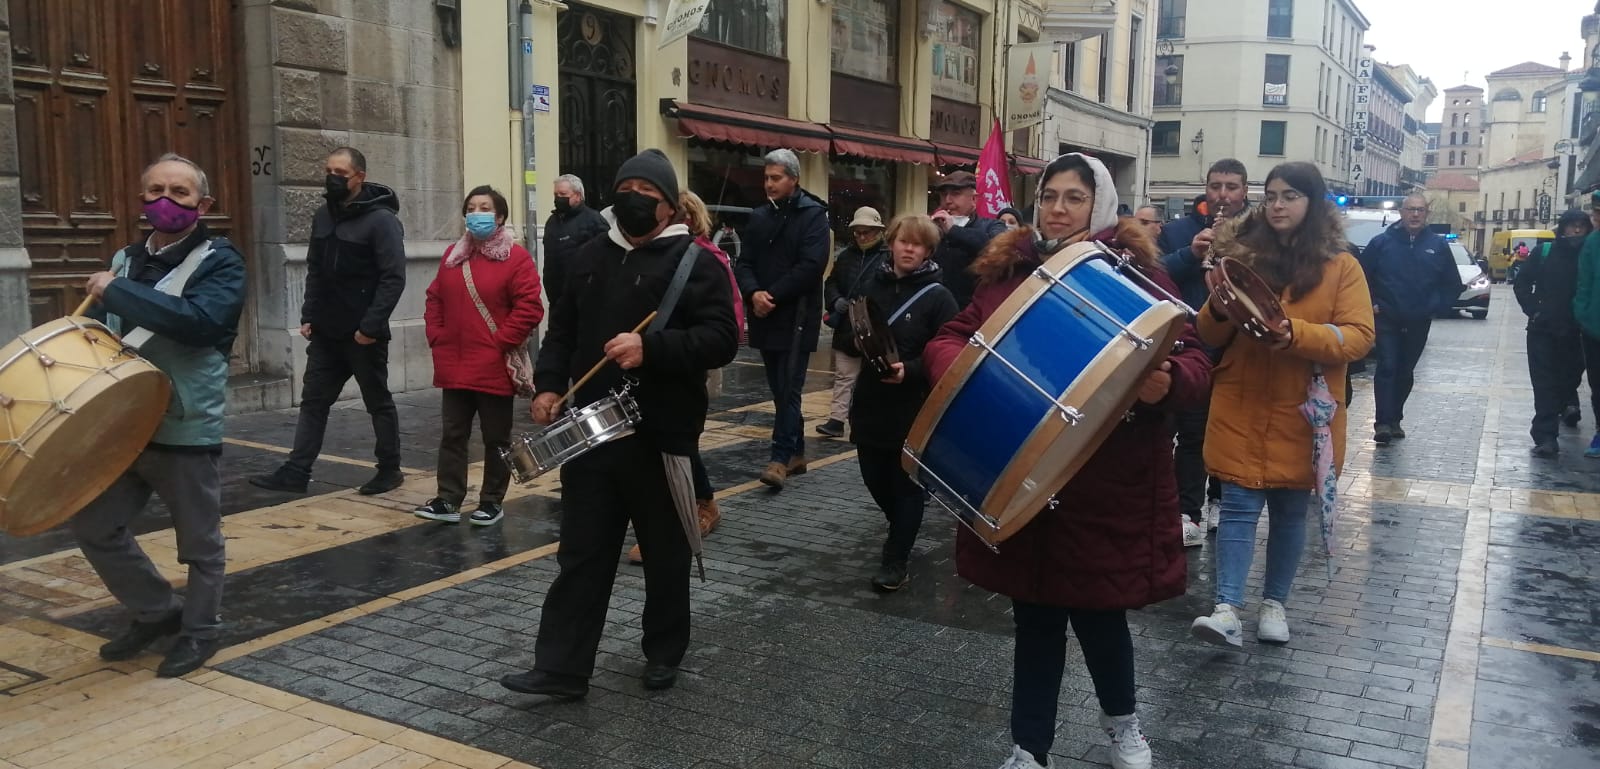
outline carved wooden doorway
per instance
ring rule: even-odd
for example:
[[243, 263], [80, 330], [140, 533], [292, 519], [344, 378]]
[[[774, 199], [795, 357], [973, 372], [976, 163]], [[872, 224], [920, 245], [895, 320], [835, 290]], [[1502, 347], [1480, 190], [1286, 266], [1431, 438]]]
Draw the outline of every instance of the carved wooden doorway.
[[572, 2], [557, 19], [560, 122], [560, 167], [563, 174], [575, 174], [584, 181], [588, 203], [597, 209], [609, 204], [612, 183], [620, 164], [636, 152], [636, 104], [634, 42], [634, 21], [629, 18]]

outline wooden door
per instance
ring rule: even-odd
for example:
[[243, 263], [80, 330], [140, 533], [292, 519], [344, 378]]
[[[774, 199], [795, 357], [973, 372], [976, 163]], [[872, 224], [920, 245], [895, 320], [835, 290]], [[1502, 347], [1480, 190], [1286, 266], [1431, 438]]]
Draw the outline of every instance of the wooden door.
[[621, 163], [636, 153], [636, 101], [633, 21], [627, 17], [574, 3], [557, 18], [560, 118], [560, 173], [577, 175], [585, 183], [587, 204], [598, 209], [610, 204], [614, 177]]
[[115, 250], [144, 236], [137, 198], [141, 170], [164, 152], [177, 152], [195, 161], [208, 172], [209, 190], [216, 201], [206, 219], [208, 227], [237, 241], [244, 230], [239, 216], [248, 209], [241, 197], [245, 190], [235, 80], [236, 61], [231, 0], [142, 0], [136, 3], [95, 0], [10, 0], [24, 239], [31, 260], [30, 305], [35, 325], [69, 313], [83, 297], [84, 278], [105, 266]]

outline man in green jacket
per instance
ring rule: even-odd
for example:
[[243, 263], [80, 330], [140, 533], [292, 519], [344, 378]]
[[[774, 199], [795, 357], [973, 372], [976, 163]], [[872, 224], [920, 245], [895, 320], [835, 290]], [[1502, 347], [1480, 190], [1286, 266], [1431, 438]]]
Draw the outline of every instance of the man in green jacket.
[[1600, 386], [1596, 386], [1600, 379], [1600, 190], [1591, 194], [1590, 218], [1596, 229], [1586, 238], [1579, 257], [1577, 286], [1573, 300], [1573, 313], [1579, 326], [1587, 377], [1591, 390], [1591, 408], [1596, 416], [1597, 430], [1585, 453], [1585, 457], [1600, 458]]

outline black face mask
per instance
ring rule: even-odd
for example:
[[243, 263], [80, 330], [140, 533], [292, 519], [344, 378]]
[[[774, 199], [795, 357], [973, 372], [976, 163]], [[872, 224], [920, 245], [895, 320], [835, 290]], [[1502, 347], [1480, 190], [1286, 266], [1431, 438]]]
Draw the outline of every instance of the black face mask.
[[338, 203], [344, 202], [350, 195], [347, 178], [332, 174], [328, 174], [325, 178], [325, 186], [324, 197], [331, 202]]
[[572, 205], [570, 199], [566, 197], [560, 197], [558, 196], [554, 198], [554, 210], [559, 213], [567, 213], [572, 209]]
[[659, 201], [653, 197], [634, 191], [627, 191], [616, 194], [613, 205], [613, 213], [622, 232], [630, 237], [638, 238], [649, 234], [656, 228], [659, 222], [656, 215], [656, 211]]

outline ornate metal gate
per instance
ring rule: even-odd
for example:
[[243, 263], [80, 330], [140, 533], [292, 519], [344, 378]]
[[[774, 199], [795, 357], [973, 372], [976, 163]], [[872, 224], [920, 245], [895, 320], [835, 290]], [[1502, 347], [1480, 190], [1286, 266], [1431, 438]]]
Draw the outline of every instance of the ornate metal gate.
[[558, 18], [558, 46], [560, 125], [560, 163], [562, 173], [576, 174], [584, 181], [589, 204], [598, 209], [609, 203], [613, 179], [621, 163], [636, 152], [635, 32], [632, 19], [573, 2]]

